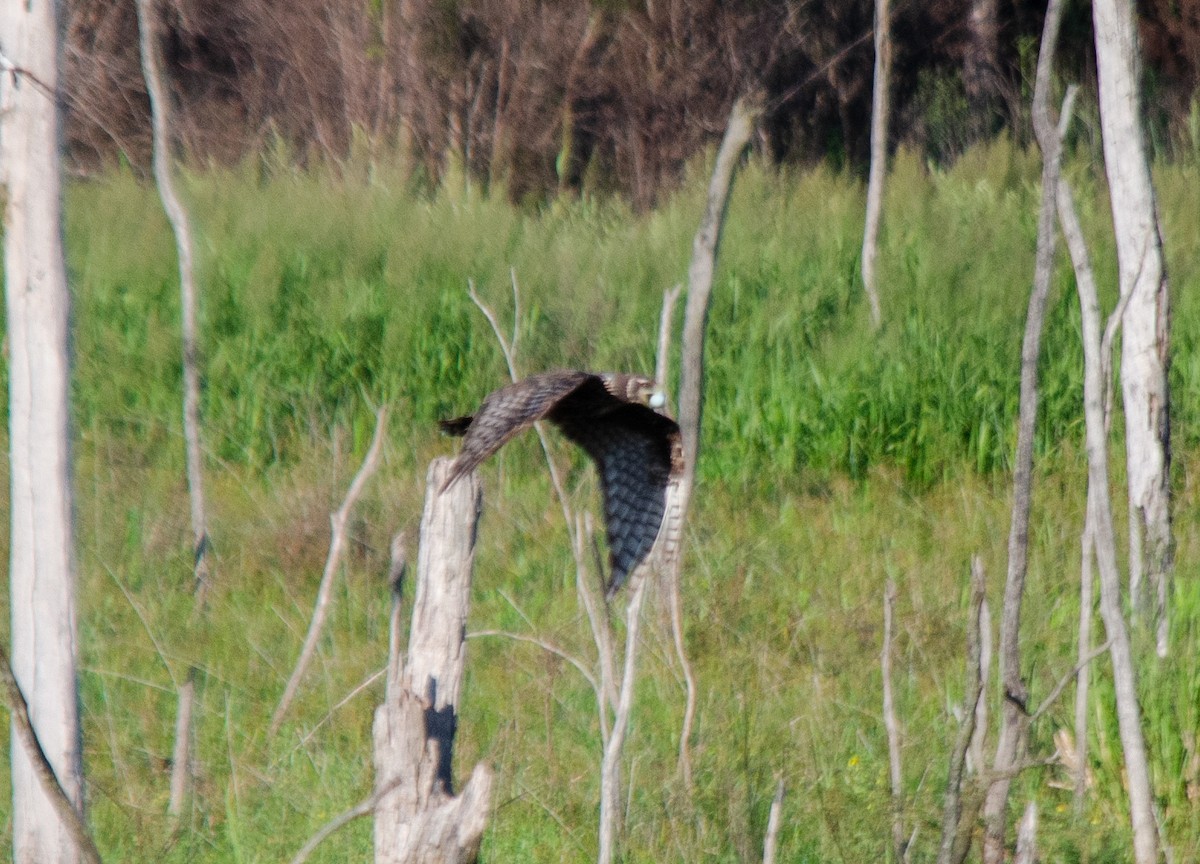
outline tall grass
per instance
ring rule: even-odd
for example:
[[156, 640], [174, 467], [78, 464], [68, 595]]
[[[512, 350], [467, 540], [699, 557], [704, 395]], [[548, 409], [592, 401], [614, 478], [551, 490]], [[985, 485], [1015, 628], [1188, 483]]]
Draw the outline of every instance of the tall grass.
[[[485, 321], [467, 297], [468, 281], [509, 321], [516, 310], [522, 367], [651, 368], [662, 290], [683, 279], [707, 169], [699, 163], [679, 194], [652, 213], [636, 216], [618, 202], [583, 199], [530, 210], [463, 193], [416, 194], [388, 170], [301, 173], [257, 167], [197, 174], [187, 182], [200, 242], [205, 379], [204, 414], [217, 560], [211, 629], [190, 640], [189, 542], [180, 435], [178, 309], [171, 241], [153, 190], [124, 172], [70, 187], [67, 241], [75, 292], [77, 470], [81, 559], [82, 695], [92, 823], [110, 860], [276, 861], [294, 852], [315, 828], [370, 790], [369, 731], [378, 685], [341, 704], [384, 661], [388, 602], [383, 580], [390, 533], [417, 523], [425, 461], [453, 446], [435, 435], [435, 418], [468, 410], [508, 374]], [[778, 771], [789, 784], [781, 848], [784, 861], [882, 861], [889, 845], [890, 807], [878, 664], [883, 581], [900, 584], [895, 690], [904, 738], [906, 801], [920, 861], [934, 850], [946, 760], [961, 696], [967, 561], [981, 553], [999, 603], [1023, 313], [1032, 272], [1038, 171], [1034, 156], [1002, 141], [969, 152], [949, 170], [931, 170], [907, 152], [897, 155], [887, 201], [879, 263], [886, 329], [872, 335], [856, 270], [863, 198], [858, 180], [824, 167], [778, 172], [750, 163], [732, 198], [712, 309], [697, 511], [688, 531], [686, 636], [700, 682], [695, 797], [689, 800], [673, 762], [683, 695], [662, 616], [652, 613], [629, 751], [628, 861], [756, 860]], [[497, 766], [496, 811], [482, 850], [486, 861], [588, 861], [594, 853], [599, 745], [590, 690], [570, 666], [524, 643], [490, 637], [471, 640], [458, 764], [485, 759]], [[1173, 369], [1179, 548], [1175, 658], [1143, 673], [1143, 702], [1164, 826], [1180, 860], [1199, 854], [1198, 687], [1195, 494], [1187, 458], [1200, 450], [1200, 306], [1198, 168], [1192, 163], [1158, 169], [1175, 306]], [[1025, 636], [1027, 673], [1036, 702], [1072, 664], [1083, 487], [1079, 321], [1066, 262], [1059, 266], [1044, 347], [1042, 409]], [[590, 647], [574, 601], [572, 559], [536, 446], [516, 441], [489, 464], [471, 628], [540, 634], [583, 656]], [[1023, 775], [1014, 794], [1041, 800], [1048, 857], [1119, 861], [1128, 841], [1111, 696], [1100, 661], [1094, 691], [1094, 783], [1086, 819], [1077, 824], [1053, 766]], [[267, 742], [266, 726], [300, 644], [328, 539], [328, 522], [369, 440], [373, 405], [395, 406], [386, 467], [362, 501], [328, 633], [284, 735]], [[184, 833], [170, 838], [164, 817], [176, 677], [201, 667], [197, 724], [198, 788]], [[1114, 267], [1097, 167], [1081, 157], [1068, 167], [1079, 188], [1102, 287], [1111, 303]], [[334, 862], [369, 854], [369, 826], [355, 825], [315, 859]], [[595, 502], [595, 481], [584, 461], [560, 447], [573, 495]], [[1035, 752], [1050, 754], [1054, 729], [1070, 722], [1066, 703], [1033, 729]]]

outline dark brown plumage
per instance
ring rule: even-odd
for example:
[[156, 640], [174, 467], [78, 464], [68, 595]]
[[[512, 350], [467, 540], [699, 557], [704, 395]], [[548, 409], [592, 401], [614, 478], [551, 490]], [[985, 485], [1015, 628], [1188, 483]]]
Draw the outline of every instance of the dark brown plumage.
[[595, 461], [601, 478], [611, 570], [607, 591], [610, 598], [652, 551], [664, 521], [669, 486], [682, 475], [682, 452], [677, 422], [653, 409], [663, 404], [653, 379], [631, 374], [596, 374], [579, 371], [556, 371], [536, 374], [488, 394], [475, 415], [440, 421], [441, 428], [449, 434], [464, 436], [463, 448], [453, 465], [445, 487], [472, 470], [514, 436], [542, 418], [551, 420]]

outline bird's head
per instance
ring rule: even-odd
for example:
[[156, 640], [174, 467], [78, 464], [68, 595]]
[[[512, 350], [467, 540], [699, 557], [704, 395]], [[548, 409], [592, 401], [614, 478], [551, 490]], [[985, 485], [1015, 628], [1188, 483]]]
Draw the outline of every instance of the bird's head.
[[662, 410], [666, 404], [666, 395], [654, 379], [641, 375], [622, 373], [609, 373], [601, 376], [609, 392], [620, 399], [641, 404], [655, 410]]

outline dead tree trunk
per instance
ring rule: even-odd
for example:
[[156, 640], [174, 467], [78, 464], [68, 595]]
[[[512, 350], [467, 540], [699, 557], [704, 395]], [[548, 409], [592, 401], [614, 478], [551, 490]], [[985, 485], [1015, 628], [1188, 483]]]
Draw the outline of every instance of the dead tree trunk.
[[454, 796], [451, 777], [452, 753], [465, 660], [465, 637], [476, 527], [481, 505], [481, 486], [473, 473], [439, 492], [449, 473], [450, 459], [438, 458], [430, 464], [420, 535], [417, 576], [407, 658], [401, 663], [398, 654], [390, 658], [385, 701], [377, 710], [373, 729], [376, 790], [396, 786], [379, 800], [375, 810], [374, 843], [376, 864], [438, 864], [475, 861], [487, 820], [492, 776], [486, 764], [477, 765], [462, 792]]
[[704, 214], [694, 239], [692, 256], [689, 268], [684, 327], [681, 349], [682, 355], [679, 412], [685, 463], [685, 494], [688, 498], [694, 482], [702, 409], [704, 340], [720, 236], [735, 169], [749, 140], [761, 108], [755, 98], [741, 98], [732, 108], [710, 182]]
[[1153, 184], [1141, 127], [1141, 95], [1137, 32], [1133, 6], [1129, 0], [1095, 0], [1093, 11], [1102, 137], [1118, 257], [1120, 295], [1124, 304], [1121, 375], [1124, 409], [1129, 506], [1130, 578], [1131, 607], [1149, 622], [1147, 592], [1154, 591], [1158, 656], [1168, 652], [1168, 592], [1173, 556], [1169, 483], [1169, 432], [1168, 393], [1169, 297]]
[[1084, 354], [1084, 404], [1088, 467], [1087, 519], [1084, 542], [1092, 542], [1099, 576], [1101, 614], [1105, 627], [1113, 673], [1119, 731], [1124, 759], [1134, 840], [1134, 860], [1139, 864], [1154, 864], [1158, 858], [1158, 841], [1145, 742], [1141, 724], [1132, 651], [1121, 602], [1119, 573], [1108, 482], [1108, 434], [1105, 421], [1105, 398], [1109, 366], [1105, 352], [1111, 344], [1108, 338], [1101, 339], [1099, 302], [1088, 255], [1069, 186], [1064, 183], [1059, 190], [1058, 201], [1062, 227], [1075, 269], [1080, 304]]
[[[203, 482], [200, 430], [200, 376], [198, 366], [197, 307], [192, 236], [187, 212], [174, 186], [169, 129], [169, 97], [162, 78], [158, 55], [156, 19], [150, 0], [136, 0], [142, 68], [149, 98], [152, 124], [154, 174], [158, 190], [175, 238], [180, 278], [183, 387], [183, 426], [187, 483], [193, 531], [193, 572], [197, 622], [203, 621], [205, 600], [209, 583], [207, 523]], [[170, 818], [176, 822], [181, 817], [190, 784], [191, 762], [190, 744], [197, 672], [193, 666], [179, 688], [168, 807]]]
[[1036, 136], [1043, 155], [1042, 194], [1039, 215], [1034, 283], [1029, 302], [1022, 350], [1017, 452], [1015, 457], [1013, 505], [1009, 538], [1007, 576], [1001, 617], [999, 663], [1004, 696], [999, 733], [993, 767], [997, 777], [988, 790], [982, 816], [986, 824], [982, 857], [986, 864], [1003, 862], [1010, 777], [1024, 756], [1029, 715], [1026, 704], [1029, 694], [1020, 669], [1020, 618], [1027, 565], [1029, 516], [1032, 492], [1033, 446], [1038, 405], [1037, 369], [1046, 305], [1051, 283], [1055, 241], [1055, 191], [1060, 173], [1061, 135], [1052, 122], [1048, 105], [1051, 82], [1053, 52], [1061, 17], [1061, 2], [1051, 0], [1044, 25], [1035, 84], [1033, 113]]
[[886, 176], [891, 54], [889, 0], [876, 0], [874, 45], [875, 55], [871, 129], [871, 151], [861, 263], [862, 278], [869, 303], [873, 328], [878, 329], [882, 323], [880, 302], [874, 265], [878, 246], [878, 235], [882, 209], [883, 189]]
[[[0, 82], [0, 193], [5, 198], [4, 251], [9, 397], [9, 439], [11, 523], [9, 577], [13, 676], [27, 697], [30, 723], [57, 780], [77, 811], [83, 813], [83, 783], [80, 722], [78, 709], [73, 500], [69, 438], [69, 297], [62, 243], [59, 89], [60, 41], [56, 2], [6, 2], [0, 5], [3, 72]], [[36, 767], [22, 746], [14, 719], [14, 745], [11, 752], [13, 858], [19, 864], [56, 864], [80, 861], [79, 850], [39, 780]]]
[[[696, 471], [703, 397], [703, 361], [705, 334], [720, 237], [734, 174], [742, 153], [748, 144], [761, 109], [757, 95], [739, 99], [732, 108], [710, 181], [705, 210], [693, 241], [693, 250], [689, 266], [684, 326], [680, 349], [681, 357], [679, 412], [684, 461], [684, 476], [673, 493], [679, 537], [688, 511]], [[680, 736], [679, 762], [690, 794], [692, 784], [689, 748], [695, 709], [695, 687], [686, 661], [684, 667], [688, 672], [687, 704]], [[667, 583], [672, 605], [673, 630], [679, 655], [684, 658], [679, 597], [681, 550], [675, 548], [673, 557], [668, 556]], [[660, 362], [661, 374], [665, 374], [666, 362]]]

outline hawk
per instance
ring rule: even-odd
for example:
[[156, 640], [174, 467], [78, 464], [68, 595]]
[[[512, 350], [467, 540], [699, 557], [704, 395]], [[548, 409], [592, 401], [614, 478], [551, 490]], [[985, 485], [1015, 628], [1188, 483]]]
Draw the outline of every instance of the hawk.
[[536, 374], [490, 393], [474, 415], [439, 421], [443, 432], [465, 438], [442, 489], [472, 470], [514, 436], [546, 417], [594, 460], [601, 480], [610, 566], [606, 595], [610, 599], [630, 575], [651, 553], [665, 521], [667, 554], [673, 554], [678, 527], [674, 504], [676, 496], [667, 492], [679, 486], [683, 465], [680, 428], [674, 420], [659, 412], [666, 400], [652, 378], [621, 373], [595, 373], [562, 370]]

